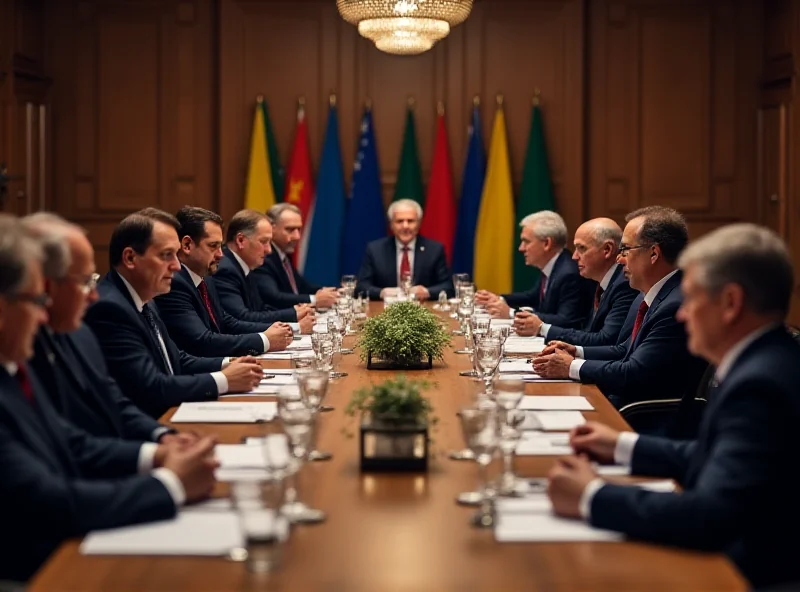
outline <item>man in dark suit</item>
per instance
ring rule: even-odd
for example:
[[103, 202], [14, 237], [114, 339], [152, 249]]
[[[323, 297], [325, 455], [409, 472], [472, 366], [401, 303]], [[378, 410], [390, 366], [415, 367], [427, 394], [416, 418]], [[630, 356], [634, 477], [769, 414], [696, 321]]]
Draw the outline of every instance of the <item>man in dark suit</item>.
[[626, 324], [632, 324], [632, 334], [623, 342], [615, 345], [582, 347], [558, 341], [551, 342], [533, 362], [534, 370], [542, 376], [552, 378], [570, 378], [597, 385], [618, 408], [633, 401], [680, 397], [685, 393], [694, 392], [706, 366], [704, 361], [691, 355], [687, 348], [684, 326], [675, 317], [682, 300], [680, 290], [681, 273], [676, 266], [678, 256], [688, 241], [688, 230], [683, 216], [671, 208], [652, 206], [635, 211], [628, 215], [618, 260], [623, 266], [630, 285], [641, 293], [630, 307]]
[[293, 340], [293, 331], [287, 323], [276, 322], [271, 325], [242, 321], [231, 316], [219, 304], [219, 298], [213, 285], [205, 280], [215, 272], [222, 257], [222, 219], [218, 214], [202, 208], [186, 206], [177, 212], [176, 218], [180, 224], [179, 235], [181, 246], [178, 257], [181, 262], [181, 270], [174, 275], [171, 290], [155, 299], [171, 338], [180, 349], [192, 355], [209, 357], [224, 356], [258, 355], [268, 351], [283, 350]]
[[692, 244], [681, 257], [684, 300], [678, 316], [686, 323], [690, 350], [715, 365], [717, 382], [696, 440], [678, 441], [617, 431], [593, 422], [574, 430], [570, 440], [576, 453], [588, 455], [602, 462], [629, 465], [633, 474], [674, 479], [681, 485], [681, 492], [668, 493], [648, 491], [634, 486], [609, 484], [598, 478], [585, 457], [567, 457], [551, 471], [549, 492], [556, 514], [585, 519], [596, 527], [618, 531], [636, 539], [694, 549], [725, 552], [757, 590], [800, 580], [800, 570], [794, 541], [800, 525], [800, 511], [797, 504], [800, 477], [796, 469], [796, 427], [800, 422], [800, 348], [783, 327], [793, 288], [792, 264], [785, 245], [773, 231], [750, 224], [736, 224], [716, 230]]
[[4, 215], [0, 221], [0, 519], [7, 542], [0, 557], [0, 580], [26, 581], [62, 542], [90, 531], [171, 518], [179, 505], [207, 497], [214, 484], [213, 471], [217, 463], [210, 457], [215, 441], [207, 437], [185, 447], [167, 446], [108, 438], [95, 438], [68, 423], [53, 409], [37, 378], [27, 365], [38, 329], [47, 319], [48, 296], [44, 289], [41, 245], [21, 228], [19, 220]]
[[173, 276], [181, 267], [176, 255], [180, 247], [177, 232], [179, 225], [174, 216], [154, 208], [147, 208], [125, 218], [112, 233], [109, 248], [111, 270], [98, 285], [100, 299], [87, 310], [86, 321], [100, 341], [110, 372], [127, 396], [144, 411], [154, 417], [159, 417], [170, 408], [186, 401], [216, 400], [219, 395], [229, 392], [247, 392], [260, 382], [263, 372], [255, 359], [246, 357], [233, 360], [195, 357], [178, 349], [170, 338], [153, 298], [169, 291]]
[[621, 337], [621, 332], [631, 304], [639, 293], [629, 285], [620, 265], [616, 262], [622, 231], [616, 222], [608, 218], [598, 218], [585, 222], [575, 232], [573, 258], [576, 262], [580, 275], [597, 283], [589, 317], [583, 329], [571, 329], [543, 322], [535, 312], [519, 311], [515, 317], [514, 326], [518, 335], [523, 336], [540, 335], [548, 341], [558, 340], [580, 346], [616, 344], [628, 336]]
[[531, 290], [526, 292], [498, 295], [483, 290], [477, 293], [476, 302], [485, 305], [490, 313], [496, 318], [514, 318], [516, 309], [527, 307], [533, 310], [542, 322], [561, 327], [574, 328], [583, 326], [588, 318], [596, 284], [581, 277], [576, 264], [566, 248], [567, 240], [567, 229], [562, 216], [550, 211], [541, 211], [529, 215], [521, 221], [521, 239], [519, 251], [524, 253], [526, 265], [534, 266], [541, 270], [540, 276]]
[[418, 235], [423, 212], [421, 206], [415, 201], [408, 199], [401, 199], [391, 204], [388, 210], [388, 216], [393, 236], [376, 240], [368, 244], [363, 262], [358, 277], [357, 292], [366, 292], [371, 300], [380, 300], [396, 294], [405, 277], [410, 279], [412, 285], [411, 291], [418, 300], [436, 299], [441, 291], [453, 296], [452, 278], [447, 265], [444, 248], [441, 243]]
[[289, 308], [297, 304], [309, 303], [317, 308], [329, 308], [335, 303], [338, 295], [334, 287], [322, 287], [312, 283], [299, 273], [292, 261], [292, 256], [295, 252], [301, 239], [303, 224], [301, 211], [296, 205], [284, 202], [272, 206], [267, 212], [267, 216], [271, 223], [273, 232], [271, 250], [265, 257], [264, 263], [253, 270], [252, 274], [260, 296], [263, 301], [282, 308]]
[[[210, 280], [216, 289], [222, 309], [235, 318], [244, 321], [270, 324], [277, 321], [289, 322], [295, 331], [309, 332], [314, 320], [310, 305], [301, 303], [292, 307], [276, 310], [261, 299], [252, 272], [263, 264], [265, 256], [271, 252], [272, 226], [267, 217], [259, 212], [245, 209], [238, 212], [231, 218], [226, 233], [226, 246], [223, 250], [223, 256], [214, 275]], [[302, 326], [297, 323], [306, 319]]]

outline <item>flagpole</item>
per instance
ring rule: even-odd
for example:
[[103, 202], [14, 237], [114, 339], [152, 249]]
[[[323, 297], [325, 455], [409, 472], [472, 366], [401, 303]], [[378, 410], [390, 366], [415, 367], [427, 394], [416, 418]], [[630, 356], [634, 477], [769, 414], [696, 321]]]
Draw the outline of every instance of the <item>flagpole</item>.
[[502, 109], [503, 107], [504, 101], [504, 97], [502, 94], [498, 94], [496, 98], [497, 106], [498, 108]]
[[445, 113], [445, 107], [444, 102], [440, 100], [437, 104], [437, 115], [442, 117]]
[[539, 88], [536, 88], [534, 94], [532, 101], [533, 106], [539, 106], [540, 104], [540, 99], [541, 93]]
[[336, 107], [337, 103], [337, 98], [335, 93], [331, 92], [329, 96], [329, 103], [331, 107]]
[[474, 95], [473, 100], [473, 106], [475, 107], [479, 107], [480, 105], [480, 96], [478, 95]]
[[257, 103], [260, 104], [264, 102], [264, 95], [262, 94], [258, 94], [256, 98]]

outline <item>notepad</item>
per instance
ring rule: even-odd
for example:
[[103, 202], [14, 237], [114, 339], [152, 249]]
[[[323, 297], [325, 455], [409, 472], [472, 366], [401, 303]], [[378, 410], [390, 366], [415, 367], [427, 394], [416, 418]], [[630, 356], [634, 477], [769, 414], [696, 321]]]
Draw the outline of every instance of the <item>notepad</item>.
[[516, 454], [519, 456], [540, 456], [563, 455], [569, 455], [573, 453], [571, 446], [569, 444], [569, 435], [564, 433], [548, 433], [531, 431], [524, 432], [516, 448]]
[[234, 512], [221, 510], [212, 512], [192, 511], [182, 511], [174, 519], [170, 520], [89, 533], [80, 546], [80, 553], [88, 555], [156, 555], [225, 556], [233, 549], [244, 547], [244, 542], [237, 517]]
[[585, 397], [579, 396], [555, 396], [535, 395], [533, 396], [526, 396], [522, 398], [518, 406], [519, 409], [528, 410], [571, 410], [588, 411], [595, 410], [593, 406]]
[[213, 402], [191, 402], [189, 403], [182, 403], [171, 418], [171, 423], [255, 423], [263, 421], [271, 421], [275, 417], [278, 405], [274, 402], [237, 402], [233, 403]]
[[526, 418], [520, 429], [526, 430], [535, 429], [547, 431], [568, 431], [577, 426], [585, 423], [585, 419], [579, 411], [526, 411]]
[[540, 337], [528, 337], [510, 336], [506, 341], [504, 347], [505, 354], [539, 354], [545, 347], [544, 339]]

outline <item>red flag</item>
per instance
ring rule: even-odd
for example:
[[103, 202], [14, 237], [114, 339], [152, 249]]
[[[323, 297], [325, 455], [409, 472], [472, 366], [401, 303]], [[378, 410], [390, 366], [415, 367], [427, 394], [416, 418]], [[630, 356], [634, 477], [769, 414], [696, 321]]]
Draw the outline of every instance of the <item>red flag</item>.
[[[287, 181], [283, 201], [294, 205], [300, 208], [304, 225], [308, 225], [314, 191], [309, 152], [307, 125], [305, 115], [304, 105], [301, 103], [298, 107], [295, 137], [286, 177]], [[301, 259], [300, 253], [307, 244], [305, 232], [301, 243], [292, 257], [296, 267]]]
[[455, 228], [455, 206], [451, 172], [448, 142], [445, 126], [443, 111], [440, 107], [437, 123], [437, 131], [432, 169], [426, 200], [425, 210], [419, 234], [443, 243], [448, 263], [452, 261], [452, 251]]

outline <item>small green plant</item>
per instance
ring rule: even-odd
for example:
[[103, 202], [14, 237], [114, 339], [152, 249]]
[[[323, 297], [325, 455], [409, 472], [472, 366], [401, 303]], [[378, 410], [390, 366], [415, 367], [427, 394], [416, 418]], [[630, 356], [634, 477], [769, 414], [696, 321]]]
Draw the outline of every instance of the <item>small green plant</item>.
[[428, 381], [420, 380], [409, 380], [404, 374], [399, 374], [393, 379], [386, 380], [380, 384], [362, 388], [354, 392], [351, 399], [345, 407], [345, 413], [351, 417], [368, 413], [371, 418], [387, 422], [406, 423], [404, 422], [425, 423], [432, 427], [438, 422], [431, 404], [427, 398], [423, 396], [422, 391], [433, 386]]
[[438, 317], [428, 309], [412, 302], [400, 302], [389, 306], [380, 314], [367, 320], [357, 344], [359, 348], [362, 361], [366, 361], [369, 354], [373, 357], [400, 365], [411, 365], [430, 355], [432, 359], [443, 361], [444, 348], [451, 343], [450, 334], [443, 328]]

